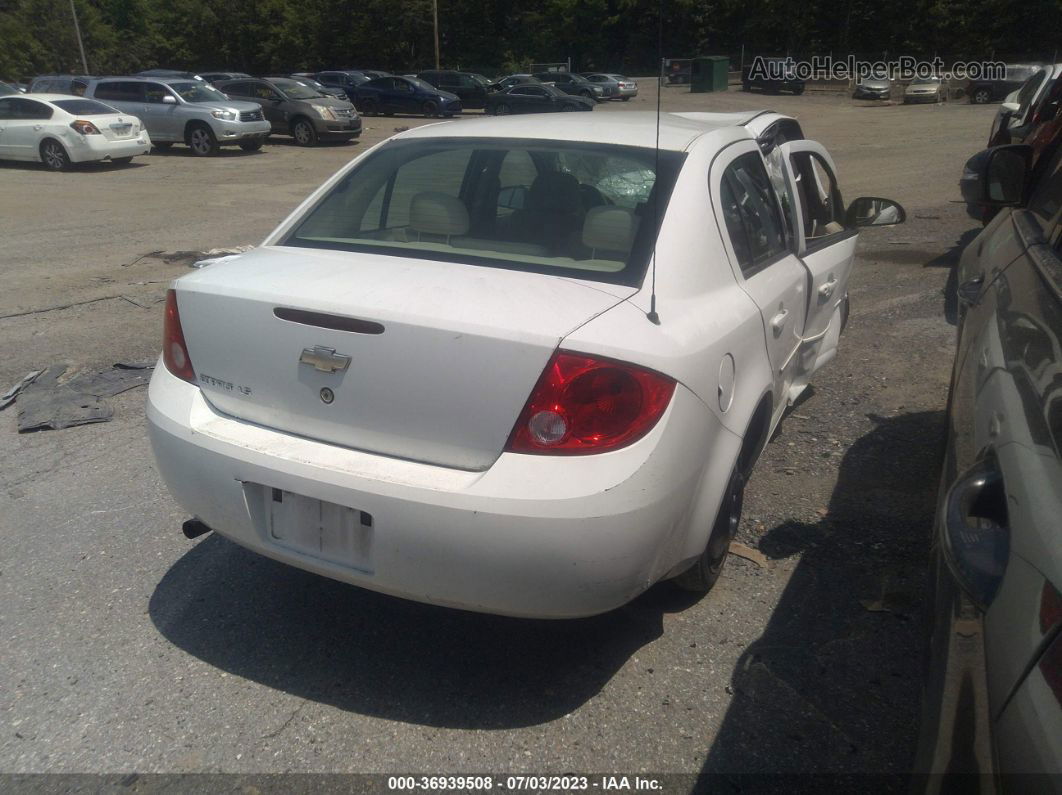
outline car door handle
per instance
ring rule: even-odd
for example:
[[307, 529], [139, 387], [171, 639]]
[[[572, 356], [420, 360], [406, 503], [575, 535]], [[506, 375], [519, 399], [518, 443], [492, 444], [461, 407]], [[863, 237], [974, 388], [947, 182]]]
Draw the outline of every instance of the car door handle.
[[34, 125], [34, 131], [39, 131], [43, 129], [43, 126], [41, 125]]
[[788, 314], [788, 310], [783, 309], [773, 317], [770, 324], [773, 332], [776, 336], [780, 335], [784, 327]]
[[984, 275], [982, 274], [969, 280], [958, 286], [957, 291], [957, 296], [959, 301], [967, 305], [971, 305], [976, 303], [981, 291], [984, 281]]
[[819, 295], [824, 299], [829, 299], [832, 295], [836, 287], [837, 281], [835, 277], [831, 275], [828, 281], [819, 287]]

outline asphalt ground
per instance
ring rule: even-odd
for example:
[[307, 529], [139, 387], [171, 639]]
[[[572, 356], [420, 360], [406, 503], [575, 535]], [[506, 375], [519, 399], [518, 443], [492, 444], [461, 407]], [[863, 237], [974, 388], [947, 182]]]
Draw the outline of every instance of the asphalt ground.
[[[270, 562], [211, 534], [190, 543], [179, 532], [184, 516], [159, 480], [146, 439], [142, 388], [119, 395], [111, 423], [17, 435], [14, 407], [0, 415], [0, 772], [149, 773], [415, 772], [420, 773], [906, 773], [911, 764], [917, 730], [924, 581], [954, 339], [948, 275], [975, 226], [957, 202], [957, 180], [965, 158], [983, 146], [995, 106], [879, 106], [836, 95], [692, 94], [668, 87], [663, 110], [732, 110], [767, 107], [794, 115], [834, 155], [844, 196], [883, 195], [905, 204], [908, 224], [863, 232], [851, 288], [852, 316], [838, 354], [770, 441], [747, 487], [741, 557], [733, 555], [712, 594], [696, 601], [663, 584], [614, 613], [574, 622], [535, 622], [464, 613], [387, 598]], [[89, 370], [158, 354], [164, 289], [200, 251], [258, 242], [319, 183], [369, 145], [420, 119], [369, 118], [361, 141], [306, 150], [280, 138], [255, 155], [231, 150], [212, 160], [194, 159], [181, 146], [123, 167], [89, 166], [58, 175], [27, 164], [0, 163], [0, 391], [30, 371], [61, 360]], [[598, 107], [596, 114], [655, 108], [654, 87], [643, 80], [637, 100]]]

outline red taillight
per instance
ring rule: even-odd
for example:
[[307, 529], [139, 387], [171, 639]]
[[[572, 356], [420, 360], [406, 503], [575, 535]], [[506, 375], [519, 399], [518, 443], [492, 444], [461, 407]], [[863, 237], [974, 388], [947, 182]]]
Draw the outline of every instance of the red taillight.
[[92, 122], [84, 120], [74, 120], [69, 126], [82, 135], [100, 134], [99, 130]]
[[163, 350], [163, 359], [168, 370], [174, 375], [184, 380], [194, 383], [196, 378], [188, 353], [180, 321], [175, 291], [171, 289], [167, 291], [165, 310]]
[[553, 356], [539, 379], [510, 436], [506, 449], [511, 452], [542, 454], [584, 454], [604, 452], [625, 446], [644, 436], [658, 421], [669, 403], [675, 389], [675, 381], [661, 374], [621, 362], [558, 351]]

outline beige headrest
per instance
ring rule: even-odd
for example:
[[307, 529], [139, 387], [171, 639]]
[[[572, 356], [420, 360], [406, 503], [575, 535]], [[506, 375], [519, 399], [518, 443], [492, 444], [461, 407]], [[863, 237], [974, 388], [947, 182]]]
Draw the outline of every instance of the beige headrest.
[[628, 253], [632, 246], [637, 229], [637, 218], [631, 210], [614, 206], [599, 206], [588, 209], [583, 226], [582, 241], [585, 246], [595, 250]]
[[410, 227], [420, 233], [443, 235], [465, 235], [469, 228], [469, 213], [460, 199], [441, 192], [421, 192], [412, 198], [410, 206]]

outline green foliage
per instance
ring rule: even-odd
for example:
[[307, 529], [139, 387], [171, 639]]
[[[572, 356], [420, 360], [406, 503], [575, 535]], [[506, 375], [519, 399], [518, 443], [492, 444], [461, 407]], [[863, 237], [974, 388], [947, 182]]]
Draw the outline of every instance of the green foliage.
[[[74, 0], [92, 74], [121, 74], [159, 66], [197, 70], [225, 68], [260, 73], [351, 67], [418, 70], [435, 64], [431, 0], [238, 0]], [[697, 54], [756, 55], [857, 54], [864, 57], [907, 55], [951, 59], [982, 59], [994, 55], [1012, 60], [1052, 58], [1062, 35], [1062, 0], [899, 0], [894, 4], [876, 0], [664, 0], [663, 55], [682, 58]], [[442, 65], [498, 73], [525, 68], [531, 62], [558, 62], [571, 58], [575, 68], [653, 73], [658, 65], [658, 0], [438, 0]], [[0, 0], [0, 76], [18, 80], [44, 72], [82, 72], [69, 0]]]

